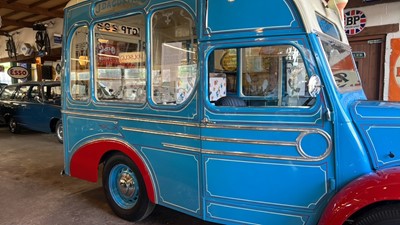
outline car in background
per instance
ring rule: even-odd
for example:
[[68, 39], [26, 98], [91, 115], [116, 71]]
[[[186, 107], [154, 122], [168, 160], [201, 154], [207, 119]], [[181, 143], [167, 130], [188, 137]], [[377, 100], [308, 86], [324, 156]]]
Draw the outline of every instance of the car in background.
[[61, 85], [59, 81], [47, 81], [39, 82], [31, 81], [29, 82], [21, 83], [19, 84], [7, 85], [0, 95], [0, 123], [2, 122], [8, 124], [10, 132], [15, 133], [21, 132], [21, 128], [26, 128], [31, 130], [49, 133], [55, 133], [59, 142], [63, 143], [61, 112]]
[[2, 91], [0, 93], [0, 124], [7, 124], [8, 122], [9, 115], [12, 114], [13, 108], [8, 106], [11, 106], [8, 101], [11, 100], [13, 94], [14, 94], [17, 87], [17, 85], [13, 84], [15, 85], [10, 85], [4, 86]]
[[0, 83], [0, 94], [2, 91], [7, 85], [6, 83]]

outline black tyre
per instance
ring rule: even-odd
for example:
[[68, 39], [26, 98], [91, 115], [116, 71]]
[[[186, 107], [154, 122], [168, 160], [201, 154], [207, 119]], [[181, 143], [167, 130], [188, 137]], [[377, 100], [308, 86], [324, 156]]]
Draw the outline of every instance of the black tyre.
[[59, 120], [58, 122], [57, 120], [55, 131], [57, 139], [60, 143], [63, 143], [63, 125], [61, 120]]
[[400, 223], [400, 204], [392, 204], [390, 205], [386, 205], [378, 207], [375, 208], [365, 213], [355, 220], [355, 221], [354, 225], [399, 225]]
[[20, 133], [21, 129], [21, 128], [17, 122], [14, 117], [11, 117], [8, 124], [9, 125], [9, 129], [11, 133]]
[[106, 161], [103, 172], [103, 186], [108, 203], [115, 214], [124, 219], [130, 221], [139, 221], [145, 219], [153, 210], [155, 205], [149, 201], [143, 178], [137, 167], [127, 156], [120, 154], [115, 154]]
[[42, 51], [44, 46], [44, 42], [42, 34], [39, 30], [37, 33], [36, 31], [35, 39], [36, 47], [38, 51]]
[[17, 54], [16, 56], [16, 51], [15, 42], [14, 44], [13, 40], [7, 40], [6, 45], [7, 50], [6, 48], [6, 50], [8, 53], [9, 58], [16, 58]]
[[44, 49], [47, 55], [50, 55], [51, 53], [51, 45], [49, 37], [47, 33], [47, 31], [44, 35], [44, 48], [46, 49]]

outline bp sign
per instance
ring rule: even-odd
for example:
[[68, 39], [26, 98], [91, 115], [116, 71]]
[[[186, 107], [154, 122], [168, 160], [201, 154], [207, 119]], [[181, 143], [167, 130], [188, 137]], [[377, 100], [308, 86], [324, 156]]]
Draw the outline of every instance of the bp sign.
[[345, 13], [345, 30], [347, 35], [354, 35], [359, 33], [365, 28], [367, 21], [366, 15], [361, 11], [359, 10], [350, 10]]

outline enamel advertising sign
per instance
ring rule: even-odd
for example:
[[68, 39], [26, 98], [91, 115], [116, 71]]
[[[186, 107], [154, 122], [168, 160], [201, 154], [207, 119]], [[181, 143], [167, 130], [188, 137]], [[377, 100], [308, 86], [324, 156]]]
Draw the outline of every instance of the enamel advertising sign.
[[345, 30], [347, 35], [354, 35], [359, 33], [365, 28], [367, 21], [366, 15], [361, 11], [359, 10], [350, 10], [345, 13]]
[[389, 91], [389, 96], [388, 100], [391, 101], [400, 101], [400, 38], [396, 38], [391, 40], [391, 46], [392, 52], [390, 58], [390, 72]]
[[15, 67], [10, 67], [7, 72], [10, 77], [17, 79], [22, 79], [26, 78], [29, 74], [28, 70], [26, 68], [19, 66], [13, 66]]

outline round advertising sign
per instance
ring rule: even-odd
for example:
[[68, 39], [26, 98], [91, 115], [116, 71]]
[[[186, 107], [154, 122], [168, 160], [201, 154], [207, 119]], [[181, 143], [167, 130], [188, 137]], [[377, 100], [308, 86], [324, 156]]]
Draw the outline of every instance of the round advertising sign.
[[28, 70], [26, 68], [18, 66], [13, 67], [9, 68], [7, 72], [10, 77], [17, 79], [21, 79], [26, 78], [29, 74]]
[[346, 12], [344, 17], [345, 21], [345, 30], [347, 35], [354, 35], [359, 33], [365, 28], [367, 21], [366, 15], [361, 11], [359, 10], [350, 10]]

